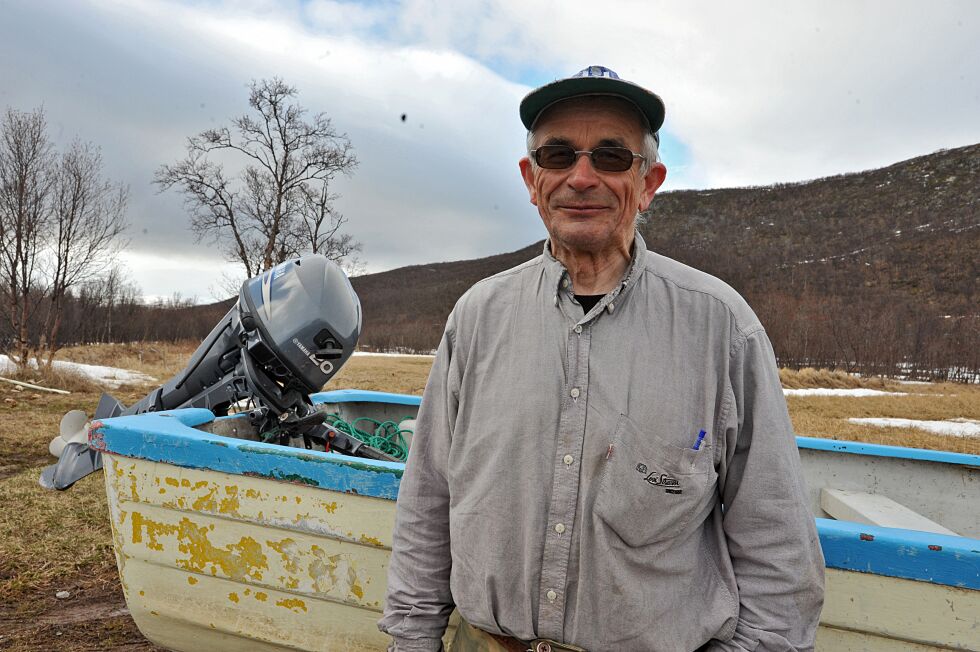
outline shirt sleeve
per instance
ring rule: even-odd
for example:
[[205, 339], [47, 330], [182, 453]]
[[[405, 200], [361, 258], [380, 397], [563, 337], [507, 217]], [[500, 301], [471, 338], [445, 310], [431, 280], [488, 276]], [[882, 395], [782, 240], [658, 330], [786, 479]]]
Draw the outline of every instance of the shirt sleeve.
[[724, 529], [737, 583], [739, 598], [739, 616], [734, 636], [729, 642], [711, 641], [710, 651], [741, 652], [750, 649], [769, 652], [812, 651], [823, 601], [824, 585], [824, 562], [803, 479], [798, 449], [786, 406], [771, 345], [763, 329], [747, 335], [732, 355], [731, 384], [734, 401], [726, 420], [727, 462], [722, 492]]
[[459, 379], [453, 359], [452, 315], [438, 350], [427, 382], [419, 412], [411, 448], [399, 489], [384, 615], [378, 624], [380, 630], [393, 636], [395, 650], [435, 652], [442, 649], [442, 638], [454, 606], [450, 588], [451, 560], [449, 526], [449, 492], [447, 478], [449, 448], [457, 411]]

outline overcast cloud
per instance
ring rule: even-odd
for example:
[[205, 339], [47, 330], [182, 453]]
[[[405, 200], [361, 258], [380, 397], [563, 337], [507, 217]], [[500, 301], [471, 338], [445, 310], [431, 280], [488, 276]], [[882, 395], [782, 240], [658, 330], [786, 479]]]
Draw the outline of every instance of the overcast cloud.
[[980, 2], [667, 3], [645, 2], [501, 2], [413, 0], [356, 4], [330, 1], [172, 2], [149, 0], [72, 2], [0, 0], [0, 105], [26, 110], [43, 104], [54, 136], [62, 144], [76, 135], [101, 145], [109, 176], [131, 186], [132, 243], [125, 262], [147, 295], [180, 294], [208, 300], [225, 265], [209, 244], [193, 241], [179, 194], [158, 194], [150, 182], [157, 167], [182, 157], [185, 138], [246, 111], [248, 80], [278, 75], [300, 89], [300, 101], [312, 111], [325, 111], [351, 139], [361, 163], [353, 176], [335, 182], [350, 230], [362, 243], [369, 272], [405, 265], [489, 255], [520, 248], [545, 234], [516, 171], [525, 141], [516, 106], [530, 87], [599, 63], [660, 93], [668, 105], [662, 154], [669, 171], [665, 190], [795, 181], [881, 166], [921, 154], [980, 141]]

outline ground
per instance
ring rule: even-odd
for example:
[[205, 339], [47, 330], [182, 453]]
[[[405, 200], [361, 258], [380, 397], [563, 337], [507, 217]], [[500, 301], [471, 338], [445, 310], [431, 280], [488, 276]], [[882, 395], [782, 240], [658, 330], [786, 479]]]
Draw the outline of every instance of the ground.
[[[93, 474], [65, 492], [48, 492], [37, 485], [39, 471], [54, 460], [46, 450], [63, 414], [74, 407], [92, 413], [103, 388], [83, 378], [64, 374], [49, 376], [38, 372], [21, 379], [73, 391], [67, 396], [18, 389], [0, 382], [0, 495], [5, 500], [0, 515], [0, 650], [27, 651], [161, 650], [143, 639], [128, 614], [115, 566], [102, 475]], [[784, 372], [780, 375], [785, 387], [868, 388], [890, 393], [866, 397], [842, 396], [788, 396], [787, 401], [797, 434], [980, 453], [980, 438], [942, 436], [899, 428], [877, 428], [848, 423], [850, 417], [887, 417], [937, 420], [955, 418], [980, 420], [980, 387], [960, 385], [905, 385], [879, 379], [863, 379], [825, 372]], [[432, 359], [421, 357], [356, 357], [349, 362], [328, 388], [350, 387], [421, 394]], [[192, 344], [166, 345], [156, 343], [76, 348], [63, 352], [62, 359], [134, 369], [164, 381], [182, 367], [193, 348]], [[148, 386], [115, 389], [112, 393], [128, 405], [146, 394]], [[57, 599], [58, 591], [68, 591], [68, 598]]]

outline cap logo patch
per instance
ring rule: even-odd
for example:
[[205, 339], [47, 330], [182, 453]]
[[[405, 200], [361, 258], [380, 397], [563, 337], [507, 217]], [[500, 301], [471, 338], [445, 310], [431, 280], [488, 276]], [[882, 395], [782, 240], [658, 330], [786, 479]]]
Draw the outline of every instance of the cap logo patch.
[[574, 77], [597, 77], [615, 79], [620, 79], [617, 73], [616, 73], [610, 69], [603, 66], [593, 65], [575, 74]]

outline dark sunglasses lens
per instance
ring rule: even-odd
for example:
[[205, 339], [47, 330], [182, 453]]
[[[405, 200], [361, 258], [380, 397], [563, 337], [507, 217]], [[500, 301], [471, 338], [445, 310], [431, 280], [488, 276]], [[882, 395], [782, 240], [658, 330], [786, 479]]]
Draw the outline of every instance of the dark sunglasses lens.
[[[603, 171], [618, 172], [628, 170], [633, 164], [633, 152], [627, 148], [617, 147], [598, 147], [592, 151], [590, 158], [595, 169]], [[535, 160], [540, 167], [551, 169], [564, 169], [574, 165], [576, 158], [575, 150], [571, 146], [561, 145], [546, 145], [535, 149]]]
[[627, 148], [615, 147], [599, 147], [594, 149], [591, 156], [593, 164], [597, 170], [618, 172], [627, 170], [632, 166], [633, 160], [633, 152]]
[[536, 161], [539, 166], [543, 168], [554, 169], [563, 169], [569, 167], [574, 164], [575, 158], [575, 151], [571, 146], [557, 145], [549, 145], [537, 148], [536, 153]]

